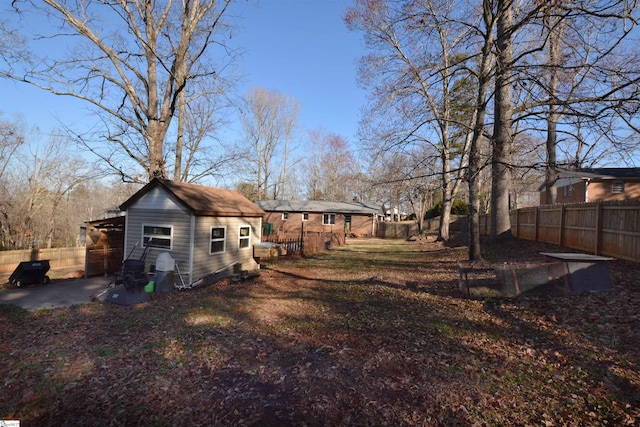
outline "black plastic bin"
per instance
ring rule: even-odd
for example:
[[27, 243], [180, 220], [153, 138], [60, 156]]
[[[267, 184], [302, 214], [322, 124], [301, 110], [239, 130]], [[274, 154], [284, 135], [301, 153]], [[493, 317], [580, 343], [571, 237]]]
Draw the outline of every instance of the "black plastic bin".
[[41, 284], [47, 284], [50, 280], [46, 274], [50, 268], [49, 260], [42, 260], [38, 261], [21, 262], [16, 268], [9, 278], [9, 283], [18, 287], [23, 285], [36, 283]]
[[130, 274], [135, 279], [139, 279], [144, 271], [145, 267], [145, 260], [128, 259], [123, 261], [122, 272], [123, 278]]

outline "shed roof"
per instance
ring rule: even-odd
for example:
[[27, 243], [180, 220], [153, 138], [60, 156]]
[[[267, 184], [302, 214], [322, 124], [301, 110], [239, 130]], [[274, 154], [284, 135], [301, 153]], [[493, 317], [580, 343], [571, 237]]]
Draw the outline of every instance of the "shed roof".
[[137, 202], [140, 198], [151, 190], [157, 187], [161, 188], [171, 195], [196, 215], [204, 216], [247, 217], [263, 217], [265, 212], [245, 197], [236, 191], [205, 186], [189, 183], [155, 178], [121, 205], [120, 209], [125, 210]]
[[278, 212], [311, 212], [334, 213], [357, 214], [365, 214], [370, 215], [372, 214], [383, 215], [382, 206], [370, 203], [356, 202], [320, 201], [294, 201], [272, 200], [262, 200], [255, 203], [265, 211]]
[[117, 216], [115, 217], [105, 218], [96, 220], [88, 221], [84, 222], [89, 226], [95, 228], [107, 228], [111, 229], [123, 227], [125, 222], [125, 216]]

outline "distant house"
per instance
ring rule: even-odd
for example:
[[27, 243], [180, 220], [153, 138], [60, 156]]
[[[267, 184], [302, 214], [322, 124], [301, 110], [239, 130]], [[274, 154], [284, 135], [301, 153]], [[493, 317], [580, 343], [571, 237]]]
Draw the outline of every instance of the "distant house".
[[253, 257], [253, 245], [261, 240], [262, 216], [266, 213], [238, 192], [193, 184], [160, 179], [153, 179], [119, 207], [126, 212], [124, 253], [130, 258], [140, 258], [145, 244], [152, 238], [146, 261], [148, 266], [154, 262], [160, 253], [167, 252], [175, 260], [185, 284], [189, 285], [199, 280], [210, 281], [217, 271], [227, 272], [231, 266], [250, 271], [260, 268]]
[[358, 202], [308, 201], [295, 201], [264, 200], [256, 202], [257, 206], [266, 212], [264, 219], [265, 229], [271, 231], [275, 234], [282, 233], [299, 233], [303, 227], [308, 231], [343, 231], [358, 237], [371, 237], [376, 235], [379, 222], [383, 220], [384, 214], [380, 205]]
[[408, 216], [406, 212], [402, 211], [402, 212], [397, 208], [386, 207], [384, 204], [382, 208], [384, 213], [384, 221], [391, 222], [402, 221], [406, 220], [407, 216]]
[[[557, 189], [557, 203], [573, 203], [636, 199], [640, 198], [640, 168], [589, 168], [561, 172], [556, 183]], [[540, 205], [547, 204], [545, 189], [541, 187], [540, 196]]]

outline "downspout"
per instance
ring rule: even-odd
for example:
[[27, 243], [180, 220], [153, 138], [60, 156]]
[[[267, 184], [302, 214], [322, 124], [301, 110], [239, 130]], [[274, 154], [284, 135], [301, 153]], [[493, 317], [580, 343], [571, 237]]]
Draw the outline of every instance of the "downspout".
[[589, 179], [585, 180], [585, 187], [584, 196], [584, 200], [587, 204], [589, 201], [588, 189], [589, 183]]
[[[124, 235], [123, 241], [124, 239], [123, 252], [123, 258], [128, 252], [128, 245], [127, 247], [128, 241], [128, 232], [129, 228], [128, 223], [129, 216], [128, 213], [128, 209], [125, 213]], [[120, 261], [124, 261], [124, 258], [123, 260]]]
[[193, 276], [192, 278], [193, 270], [194, 255], [195, 245], [195, 220], [196, 216], [195, 216], [194, 212], [191, 212], [190, 225], [190, 236], [189, 263], [188, 261], [189, 267], [188, 266], [187, 284], [190, 285], [193, 281]]
[[376, 216], [376, 215], [374, 212], [372, 215], [372, 224], [371, 233], [371, 237], [376, 237], [375, 234]]

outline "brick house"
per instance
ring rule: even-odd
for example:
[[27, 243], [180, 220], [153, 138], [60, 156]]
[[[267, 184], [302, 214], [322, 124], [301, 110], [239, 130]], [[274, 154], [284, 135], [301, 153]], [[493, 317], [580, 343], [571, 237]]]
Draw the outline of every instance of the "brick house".
[[[557, 204], [620, 200], [640, 199], [640, 168], [586, 168], [560, 172], [556, 183], [557, 189]], [[540, 192], [540, 205], [546, 204], [546, 195], [543, 187]]]
[[341, 230], [356, 237], [371, 237], [376, 236], [379, 222], [381, 222], [384, 216], [381, 205], [358, 202], [306, 201], [261, 200], [255, 204], [267, 213], [263, 218], [264, 230], [276, 234], [284, 233], [289, 234], [299, 234], [304, 226], [305, 231], [320, 231], [333, 232]]

